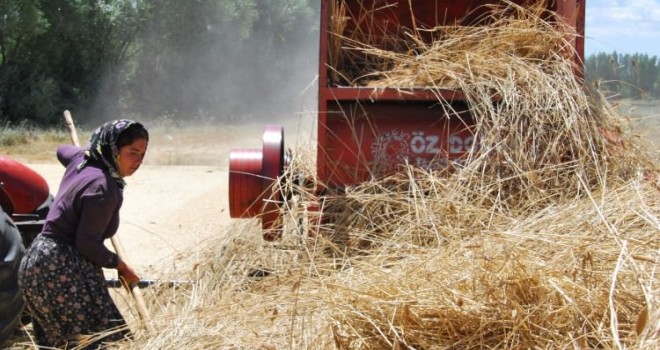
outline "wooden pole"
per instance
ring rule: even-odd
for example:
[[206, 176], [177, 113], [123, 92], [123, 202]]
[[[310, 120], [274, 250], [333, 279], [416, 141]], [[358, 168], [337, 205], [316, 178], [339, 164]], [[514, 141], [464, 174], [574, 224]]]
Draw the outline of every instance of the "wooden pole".
[[[134, 282], [126, 287], [130, 291], [134, 298], [137, 306], [138, 312], [142, 320], [145, 327], [150, 334], [156, 333], [151, 324], [149, 315], [146, 306], [146, 304], [137, 283]], [[64, 114], [65, 123], [68, 129], [71, 140], [74, 146], [80, 147], [76, 129], [71, 113], [66, 109], [63, 114]], [[126, 253], [116, 234], [111, 237], [111, 242], [118, 257], [128, 265], [128, 262], [126, 258]]]
[[81, 147], [80, 146], [75, 125], [71, 114], [70, 111], [66, 110], [63, 112], [64, 116], [65, 123], [69, 131], [69, 134], [73, 145], [79, 147]]
[[[137, 309], [140, 316], [146, 329], [149, 334], [155, 334], [155, 330], [153, 329], [146, 305], [140, 289], [137, 282], [132, 282], [128, 287], [136, 302]], [[116, 252], [120, 259], [127, 264], [129, 264], [126, 259], [126, 253], [116, 234], [111, 237], [111, 241]], [[126, 283], [125, 281], [122, 282]]]

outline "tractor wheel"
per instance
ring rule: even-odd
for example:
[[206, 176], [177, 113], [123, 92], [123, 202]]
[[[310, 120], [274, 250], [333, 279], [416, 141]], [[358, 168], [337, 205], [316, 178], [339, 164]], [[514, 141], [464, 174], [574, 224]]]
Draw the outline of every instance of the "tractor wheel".
[[13, 334], [20, 320], [24, 306], [24, 302], [20, 291], [18, 285], [17, 275], [20, 262], [25, 251], [19, 231], [8, 215], [0, 209], [0, 348]]

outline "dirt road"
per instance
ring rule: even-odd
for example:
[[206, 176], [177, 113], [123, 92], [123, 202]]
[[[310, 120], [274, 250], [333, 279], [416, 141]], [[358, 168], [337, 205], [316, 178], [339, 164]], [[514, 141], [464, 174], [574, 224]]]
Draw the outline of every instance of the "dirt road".
[[[126, 179], [127, 185], [124, 195], [124, 204], [121, 210], [121, 223], [119, 229], [119, 238], [127, 253], [129, 262], [133, 264], [143, 278], [158, 278], [173, 272], [180, 272], [188, 267], [176, 265], [185, 257], [196, 254], [207, 239], [223, 234], [228, 228], [232, 221], [229, 217], [227, 188], [228, 178], [227, 170], [221, 167], [205, 166], [172, 166], [144, 165], [137, 173]], [[33, 169], [43, 176], [48, 183], [52, 194], [56, 194], [63, 168], [60, 164], [27, 164]], [[109, 277], [117, 276], [114, 270], [105, 271]], [[109, 239], [107, 245], [112, 248]]]
[[[151, 132], [149, 149], [145, 163], [133, 176], [127, 178], [118, 237], [125, 249], [129, 262], [133, 264], [143, 278], [157, 278], [179, 272], [187, 267], [181, 265], [184, 258], [198, 253], [206, 240], [224, 234], [236, 219], [230, 219], [228, 201], [228, 156], [231, 148], [262, 148], [263, 122], [238, 126], [208, 127], [200, 129], [156, 129]], [[286, 147], [295, 149], [298, 142], [306, 143], [313, 134], [313, 120], [304, 116], [282, 120], [276, 125], [283, 125], [286, 131]], [[54, 158], [48, 163], [24, 162], [47, 180], [52, 194], [56, 194], [64, 169]], [[107, 270], [108, 277], [116, 277], [115, 270]], [[109, 239], [105, 244], [112, 249]]]

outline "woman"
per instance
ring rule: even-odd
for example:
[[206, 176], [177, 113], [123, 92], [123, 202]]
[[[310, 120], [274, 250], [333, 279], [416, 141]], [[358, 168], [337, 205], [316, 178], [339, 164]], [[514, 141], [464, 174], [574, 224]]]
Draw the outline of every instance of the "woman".
[[120, 340], [129, 334], [126, 323], [109, 294], [102, 268], [117, 268], [120, 277], [130, 284], [138, 282], [139, 278], [133, 269], [105, 247], [104, 240], [111, 237], [116, 233], [119, 223], [119, 213], [123, 199], [124, 177], [132, 175], [140, 166], [147, 149], [149, 136], [143, 125], [134, 121], [124, 119], [106, 123], [95, 130], [86, 149], [68, 145], [57, 147], [57, 158], [66, 168], [57, 194], [49, 212], [42, 231], [27, 250], [19, 269], [19, 282], [28, 310], [31, 315], [35, 337], [39, 345], [59, 348], [79, 345], [86, 336], [95, 336], [91, 347], [98, 347], [103, 342]]

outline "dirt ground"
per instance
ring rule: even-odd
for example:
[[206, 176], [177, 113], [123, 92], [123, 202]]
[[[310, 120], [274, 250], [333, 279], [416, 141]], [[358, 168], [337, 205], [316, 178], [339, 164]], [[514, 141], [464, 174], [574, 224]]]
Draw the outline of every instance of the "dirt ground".
[[[221, 166], [175, 166], [145, 165], [134, 175], [126, 179], [128, 184], [125, 191], [118, 237], [130, 261], [143, 278], [153, 279], [160, 278], [166, 271], [172, 272], [184, 267], [176, 265], [186, 256], [195, 255], [205, 240], [224, 233], [233, 221], [229, 216], [228, 205], [228, 171]], [[52, 194], [56, 193], [63, 170], [60, 164], [29, 164], [29, 166], [43, 176], [48, 183]], [[105, 272], [111, 277], [116, 276], [114, 269]], [[109, 239], [106, 244], [112, 249]]]
[[[314, 121], [307, 114], [275, 123], [259, 122], [238, 127], [203, 128], [191, 131], [175, 128], [153, 130], [146, 162], [137, 173], [128, 178], [118, 236], [131, 262], [143, 278], [154, 279], [170, 276], [188, 268], [183, 262], [194, 261], [205, 241], [224, 234], [237, 219], [229, 218], [228, 177], [228, 155], [232, 148], [261, 148], [261, 137], [264, 125], [271, 124], [283, 125], [285, 130], [285, 146], [296, 151], [300, 144], [309, 145], [309, 138], [313, 133]], [[636, 114], [629, 112], [635, 110], [640, 121], [638, 126], [656, 145], [660, 145], [660, 107], [655, 100], [648, 106], [640, 102], [622, 106], [624, 114]], [[51, 189], [51, 193], [55, 194], [64, 168], [54, 160], [48, 163], [27, 164], [45, 178]], [[115, 270], [107, 270], [108, 277], [116, 277]], [[109, 239], [107, 245], [112, 248]]]
[[[144, 280], [166, 278], [188, 271], [207, 240], [223, 235], [238, 220], [229, 217], [228, 181], [229, 155], [231, 148], [261, 148], [264, 125], [280, 125], [284, 127], [285, 138], [284, 143], [286, 148], [296, 148], [299, 142], [306, 143], [312, 134], [313, 122], [307, 115], [273, 123], [257, 122], [247, 125], [228, 127], [205, 127], [201, 129], [157, 128], [150, 130], [150, 142], [145, 163], [133, 176], [126, 178], [127, 186], [124, 192], [124, 203], [120, 213], [121, 219], [118, 235], [129, 261]], [[52, 194], [56, 194], [64, 169], [53, 156], [52, 161], [24, 163], [46, 179]], [[116, 270], [106, 270], [106, 277], [116, 278]], [[111, 241], [107, 240], [106, 245], [112, 250]]]

